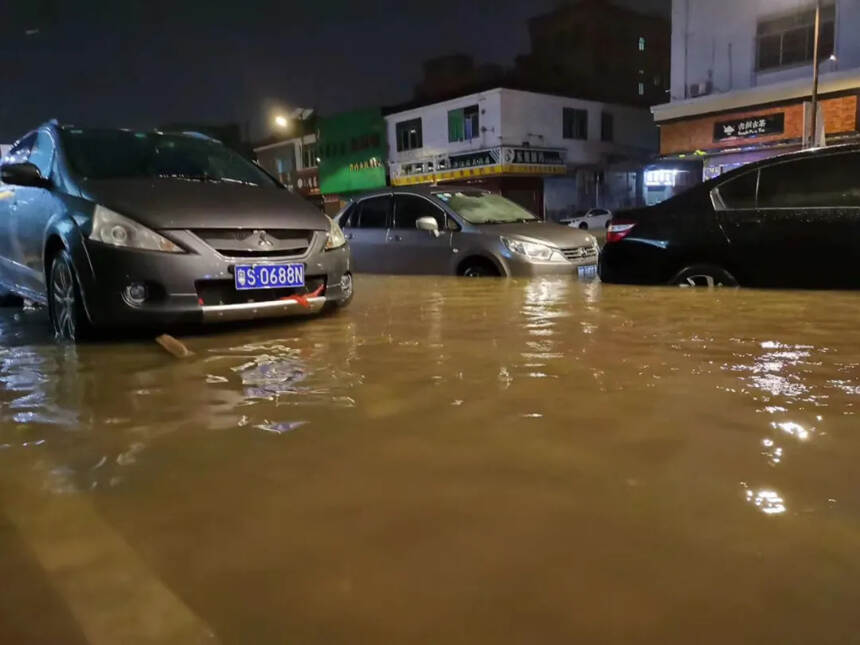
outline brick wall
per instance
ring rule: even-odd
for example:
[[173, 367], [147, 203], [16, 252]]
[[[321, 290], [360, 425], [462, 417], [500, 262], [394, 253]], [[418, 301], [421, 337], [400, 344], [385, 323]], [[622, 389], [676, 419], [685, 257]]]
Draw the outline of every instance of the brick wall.
[[[697, 150], [710, 150], [724, 148], [734, 148], [741, 144], [765, 143], [796, 139], [801, 139], [803, 135], [803, 102], [779, 106], [772, 106], [761, 110], [742, 111], [675, 122], [661, 125], [660, 130], [661, 155], [666, 155], [691, 152]], [[785, 113], [785, 133], [742, 140], [714, 141], [714, 123], [756, 117], [781, 112]], [[824, 114], [825, 128], [827, 134], [854, 132], [858, 130], [858, 95], [822, 100], [820, 104]]]

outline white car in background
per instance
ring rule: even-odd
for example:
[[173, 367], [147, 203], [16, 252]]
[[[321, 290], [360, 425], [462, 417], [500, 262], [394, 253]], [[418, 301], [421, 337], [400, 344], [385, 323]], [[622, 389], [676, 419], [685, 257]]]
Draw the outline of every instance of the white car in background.
[[568, 221], [569, 227], [578, 228], [584, 230], [594, 230], [607, 229], [613, 214], [609, 209], [594, 208], [589, 210], [584, 214]]

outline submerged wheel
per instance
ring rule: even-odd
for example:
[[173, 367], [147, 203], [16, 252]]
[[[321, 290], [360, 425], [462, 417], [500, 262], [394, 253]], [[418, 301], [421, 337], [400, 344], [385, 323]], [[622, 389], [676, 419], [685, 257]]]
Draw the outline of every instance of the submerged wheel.
[[738, 283], [732, 274], [722, 268], [715, 265], [702, 264], [690, 266], [683, 269], [671, 280], [670, 284], [684, 288], [705, 287], [711, 288], [716, 287], [737, 287]]
[[62, 249], [53, 257], [48, 274], [48, 304], [50, 321], [55, 335], [58, 339], [75, 342], [81, 340], [87, 336], [90, 330], [90, 325], [83, 308], [83, 304], [73, 264], [68, 251]]
[[466, 261], [462, 266], [459, 273], [461, 276], [470, 278], [491, 277], [497, 277], [500, 275], [497, 269], [487, 260], [477, 258]]
[[584, 222], [583, 222], [579, 224], [579, 229], [584, 230], [588, 230], [588, 224]]

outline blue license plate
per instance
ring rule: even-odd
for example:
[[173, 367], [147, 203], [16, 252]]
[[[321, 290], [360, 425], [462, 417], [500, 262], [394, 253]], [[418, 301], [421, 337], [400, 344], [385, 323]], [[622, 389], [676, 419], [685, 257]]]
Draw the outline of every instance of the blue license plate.
[[305, 279], [304, 274], [305, 268], [303, 264], [257, 264], [255, 265], [236, 265], [235, 270], [235, 285], [237, 290], [267, 289], [297, 287], [305, 286]]

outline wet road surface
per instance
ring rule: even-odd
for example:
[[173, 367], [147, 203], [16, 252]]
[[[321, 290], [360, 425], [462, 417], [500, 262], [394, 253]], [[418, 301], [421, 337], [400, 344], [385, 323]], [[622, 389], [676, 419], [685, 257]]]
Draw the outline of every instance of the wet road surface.
[[860, 418], [860, 342], [857, 294], [621, 288], [556, 279], [512, 282], [361, 276], [352, 308], [329, 317], [215, 331], [183, 338], [196, 356], [177, 361], [150, 341], [136, 340], [72, 347], [49, 341], [45, 313], [4, 310], [0, 319], [0, 643], [766, 643], [860, 643]]

